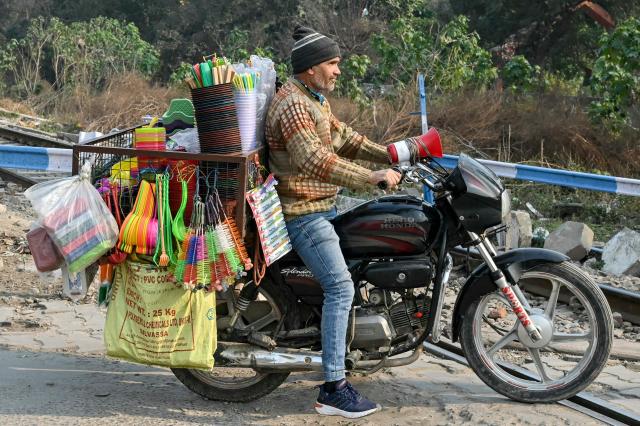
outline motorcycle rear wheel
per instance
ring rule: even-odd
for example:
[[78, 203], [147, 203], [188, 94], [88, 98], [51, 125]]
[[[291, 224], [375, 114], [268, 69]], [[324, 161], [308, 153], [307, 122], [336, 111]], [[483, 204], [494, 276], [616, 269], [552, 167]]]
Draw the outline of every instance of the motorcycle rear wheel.
[[[282, 384], [289, 377], [289, 372], [279, 373], [268, 373], [245, 368], [214, 367], [212, 371], [192, 369], [172, 368], [174, 375], [190, 390], [210, 400], [229, 402], [248, 402], [269, 394]], [[291, 305], [282, 290], [269, 280], [265, 278], [259, 286], [259, 294], [257, 300], [251, 303], [239, 321], [246, 327], [254, 327], [255, 331], [267, 332], [273, 330], [281, 319], [285, 312], [288, 312], [284, 329], [295, 328], [296, 317], [293, 313]], [[231, 315], [233, 311], [233, 301], [220, 300], [219, 310], [228, 309], [227, 314]], [[258, 319], [251, 314], [260, 313]], [[221, 323], [221, 316], [217, 321]]]
[[483, 382], [499, 393], [517, 401], [532, 403], [550, 403], [571, 397], [587, 387], [598, 375], [606, 364], [612, 345], [613, 320], [609, 306], [602, 292], [594, 281], [577, 267], [568, 262], [558, 264], [542, 262], [523, 273], [518, 284], [526, 295], [527, 301], [525, 307], [544, 338], [539, 342], [531, 341], [502, 294], [497, 291], [484, 295], [470, 304], [464, 316], [461, 331], [461, 344], [470, 366]]

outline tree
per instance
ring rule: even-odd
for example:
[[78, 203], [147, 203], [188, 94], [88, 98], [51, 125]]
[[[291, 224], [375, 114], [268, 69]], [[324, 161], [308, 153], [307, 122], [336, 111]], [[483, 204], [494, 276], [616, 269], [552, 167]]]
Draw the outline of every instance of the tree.
[[417, 71], [425, 72], [432, 90], [443, 91], [449, 90], [454, 91], [469, 85], [483, 87], [493, 82], [497, 75], [488, 51], [480, 47], [478, 33], [468, 31], [468, 19], [464, 16], [459, 16], [440, 28], [434, 17], [406, 16], [392, 20], [388, 33], [375, 36], [373, 40], [374, 47], [379, 55], [378, 68], [378, 77], [381, 81], [390, 80], [396, 83], [405, 84], [413, 79]]
[[[603, 28], [595, 20], [576, 7], [581, 2], [577, 0], [543, 0], [539, 1], [519, 0], [449, 0], [452, 14], [463, 14], [469, 17], [471, 29], [477, 31], [483, 41], [483, 46], [498, 52], [504, 45], [511, 45], [515, 48], [513, 54], [522, 54], [533, 64], [539, 65], [549, 71], [560, 71], [567, 77], [581, 76], [588, 78], [594, 61], [598, 38]], [[640, 2], [630, 2], [626, 0], [597, 0], [596, 2], [612, 15], [615, 21], [621, 21], [630, 16], [638, 16], [640, 12]]]
[[113, 19], [101, 17], [84, 22], [75, 22], [67, 25], [55, 17], [48, 21], [41, 17], [32, 21], [25, 36], [20, 39], [12, 39], [0, 52], [0, 70], [7, 74], [18, 90], [17, 96], [28, 97], [36, 93], [42, 82], [47, 79], [57, 89], [78, 85], [82, 85], [92, 88], [99, 88], [113, 75], [131, 71], [136, 71], [148, 76], [153, 75], [158, 67], [158, 54], [150, 44], [141, 39], [136, 26]]
[[632, 125], [629, 112], [632, 107], [637, 108], [640, 91], [640, 21], [636, 18], [629, 18], [618, 26], [613, 32], [602, 34], [598, 58], [595, 62], [591, 82], [592, 91], [599, 99], [591, 103], [591, 112], [594, 118], [603, 120], [617, 130], [624, 125]]

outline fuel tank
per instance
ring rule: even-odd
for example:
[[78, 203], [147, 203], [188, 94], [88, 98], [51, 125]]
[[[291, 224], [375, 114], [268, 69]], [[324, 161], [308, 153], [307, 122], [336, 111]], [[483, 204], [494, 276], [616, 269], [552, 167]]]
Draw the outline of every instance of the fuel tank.
[[418, 198], [405, 195], [390, 195], [366, 202], [340, 215], [333, 220], [334, 227], [340, 239], [340, 244], [345, 258], [360, 258], [405, 256], [422, 254], [431, 249], [434, 243], [441, 225], [441, 216], [436, 209], [424, 203]]

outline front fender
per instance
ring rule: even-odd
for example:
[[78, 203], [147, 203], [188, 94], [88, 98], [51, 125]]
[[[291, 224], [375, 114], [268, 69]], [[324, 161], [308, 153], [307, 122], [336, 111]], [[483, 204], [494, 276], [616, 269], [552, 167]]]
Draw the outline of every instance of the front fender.
[[[530, 268], [535, 264], [542, 262], [560, 263], [569, 260], [567, 256], [551, 250], [536, 248], [522, 248], [509, 251], [498, 256], [493, 259], [497, 267], [505, 273], [505, 278], [512, 284], [517, 283], [520, 277], [522, 271]], [[474, 270], [469, 276], [458, 294], [454, 308], [452, 326], [452, 338], [454, 342], [458, 339], [460, 326], [465, 312], [470, 304], [478, 298], [483, 296], [496, 290], [496, 285], [491, 279], [489, 275], [489, 269], [485, 262]]]

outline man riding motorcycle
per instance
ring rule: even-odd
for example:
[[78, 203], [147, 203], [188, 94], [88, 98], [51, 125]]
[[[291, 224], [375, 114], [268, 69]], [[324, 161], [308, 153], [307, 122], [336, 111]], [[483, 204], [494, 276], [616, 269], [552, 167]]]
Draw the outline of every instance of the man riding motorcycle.
[[338, 120], [332, 113], [325, 94], [333, 90], [339, 75], [340, 49], [335, 41], [307, 27], [296, 26], [293, 35], [295, 41], [291, 53], [293, 75], [276, 94], [267, 113], [265, 134], [269, 149], [269, 167], [279, 181], [277, 189], [282, 205], [288, 231], [293, 247], [323, 288], [324, 298], [321, 327], [322, 359], [325, 383], [321, 386], [315, 408], [318, 413], [353, 418], [361, 417], [378, 411], [381, 407], [359, 394], [345, 379], [345, 358], [346, 338], [349, 314], [354, 294], [354, 286], [339, 245], [339, 239], [330, 221], [336, 216], [336, 196], [339, 185], [358, 190], [383, 182], [391, 189], [401, 181], [401, 175], [390, 169], [372, 171], [353, 162], [357, 159], [389, 164], [386, 148], [369, 140]]

